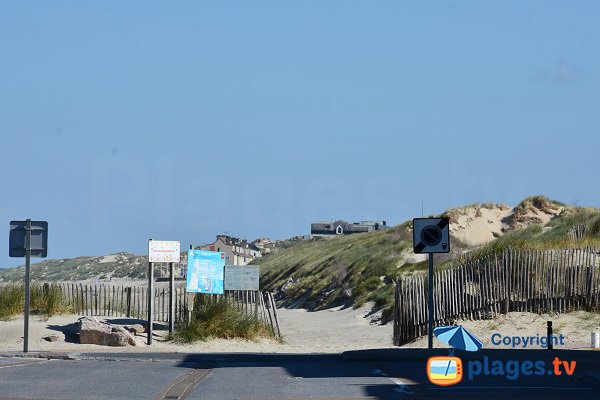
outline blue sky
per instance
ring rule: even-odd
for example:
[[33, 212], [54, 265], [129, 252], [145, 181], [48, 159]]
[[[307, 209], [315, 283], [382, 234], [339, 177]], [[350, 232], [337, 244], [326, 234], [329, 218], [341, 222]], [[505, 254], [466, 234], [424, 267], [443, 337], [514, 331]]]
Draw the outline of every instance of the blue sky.
[[0, 186], [0, 218], [6, 229], [0, 229], [0, 266], [13, 266], [23, 261], [8, 258], [8, 222], [13, 219], [46, 219], [50, 223], [49, 257], [58, 258], [126, 251], [144, 254], [148, 238], [182, 241], [182, 247], [209, 242], [220, 232], [252, 239], [263, 236], [281, 238], [308, 233], [310, 221], [326, 219], [385, 219], [392, 225], [421, 214], [422, 200], [427, 214], [474, 202], [516, 203], [528, 195], [541, 193], [568, 203], [599, 206], [597, 182], [599, 138], [600, 70], [598, 2], [518, 1], [427, 1], [143, 2], [14, 1], [0, 4]]

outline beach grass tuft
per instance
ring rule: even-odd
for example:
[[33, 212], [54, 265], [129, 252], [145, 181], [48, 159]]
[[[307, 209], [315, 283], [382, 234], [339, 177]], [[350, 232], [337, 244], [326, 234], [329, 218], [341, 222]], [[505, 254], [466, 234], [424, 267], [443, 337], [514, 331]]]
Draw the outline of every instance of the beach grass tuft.
[[[46, 285], [34, 283], [30, 288], [30, 310], [32, 314], [42, 315], [48, 317], [59, 314], [67, 313], [70, 311], [63, 301], [60, 289], [57, 285], [52, 284]], [[0, 320], [6, 320], [24, 313], [25, 288], [23, 284], [11, 284], [0, 285]]]
[[253, 315], [248, 315], [234, 304], [225, 298], [213, 299], [206, 295], [197, 295], [194, 304], [191, 323], [178, 326], [172, 338], [176, 341], [187, 343], [202, 341], [217, 338], [229, 339], [238, 338], [248, 340], [257, 340], [261, 338], [266, 338], [277, 339], [276, 335], [272, 328], [264, 323]]

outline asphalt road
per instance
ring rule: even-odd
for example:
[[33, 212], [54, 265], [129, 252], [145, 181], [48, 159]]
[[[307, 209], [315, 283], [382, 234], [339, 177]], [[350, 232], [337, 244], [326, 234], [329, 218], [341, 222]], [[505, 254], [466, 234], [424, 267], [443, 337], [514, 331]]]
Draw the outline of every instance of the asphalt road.
[[355, 354], [333, 355], [283, 355], [231, 354], [199, 355], [163, 354], [157, 355], [125, 354], [81, 354], [69, 359], [0, 358], [0, 399], [200, 399], [204, 400], [245, 399], [386, 399], [422, 398], [491, 399], [596, 399], [600, 397], [600, 388], [594, 380], [587, 379], [587, 372], [597, 371], [596, 360], [600, 360], [600, 353], [579, 361], [579, 373], [572, 376], [526, 376], [512, 381], [500, 376], [479, 376], [470, 380], [466, 378], [456, 386], [444, 387], [429, 384], [425, 370], [425, 360], [419, 352], [405, 358], [386, 357], [379, 353], [360, 352]]

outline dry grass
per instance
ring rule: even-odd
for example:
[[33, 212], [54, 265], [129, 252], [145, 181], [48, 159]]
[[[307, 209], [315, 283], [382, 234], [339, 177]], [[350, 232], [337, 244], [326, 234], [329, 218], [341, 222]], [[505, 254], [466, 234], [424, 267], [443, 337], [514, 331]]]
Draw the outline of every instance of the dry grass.
[[357, 307], [368, 301], [375, 301], [378, 307], [388, 307], [393, 303], [393, 281], [400, 272], [399, 265], [402, 259], [401, 252], [411, 247], [412, 235], [409, 229], [409, 222], [405, 224], [383, 231], [330, 238], [326, 240], [317, 240], [307, 241], [294, 247], [271, 254], [256, 261], [261, 267], [261, 285], [266, 290], [278, 291], [291, 279], [294, 283], [287, 286], [284, 294], [286, 305], [290, 305], [299, 299], [303, 299], [302, 307], [316, 310], [342, 305], [353, 305]]
[[256, 340], [262, 338], [269, 338], [276, 339], [276, 336], [271, 327], [267, 325], [252, 315], [247, 315], [225, 298], [221, 298], [218, 300], [211, 301], [208, 296], [198, 295], [196, 297], [192, 319], [189, 325], [182, 325], [178, 327], [173, 338], [177, 341], [188, 343], [201, 340], [202, 341], [208, 340], [214, 338], [221, 338], [228, 339], [239, 338], [249, 340]]
[[[57, 285], [49, 285], [45, 288], [40, 284], [32, 284], [30, 288], [30, 309], [33, 314], [43, 315], [49, 317], [53, 315], [71, 312], [64, 303], [60, 289]], [[4, 320], [9, 319], [23, 313], [24, 311], [25, 289], [23, 284], [9, 284], [0, 286], [0, 320]]]

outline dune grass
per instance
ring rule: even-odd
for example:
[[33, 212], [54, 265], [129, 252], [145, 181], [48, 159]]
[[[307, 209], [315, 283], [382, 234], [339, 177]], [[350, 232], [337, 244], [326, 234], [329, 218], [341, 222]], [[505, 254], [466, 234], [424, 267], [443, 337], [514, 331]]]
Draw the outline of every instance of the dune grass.
[[[532, 225], [509, 232], [484, 246], [471, 252], [476, 257], [490, 255], [500, 253], [509, 247], [524, 249], [547, 250], [551, 249], [566, 248], [600, 247], [600, 211], [596, 209], [579, 208], [574, 210], [571, 214], [558, 217], [548, 222], [545, 226], [537, 225]], [[579, 240], [574, 240], [569, 237], [568, 232], [570, 229], [579, 224], [589, 225], [589, 229], [585, 237]]]
[[[49, 317], [54, 315], [66, 313], [70, 312], [69, 308], [64, 304], [60, 288], [56, 285], [48, 285], [45, 289], [42, 284], [32, 284], [30, 288], [30, 313]], [[7, 284], [0, 286], [0, 320], [6, 320], [17, 316], [24, 313], [25, 288], [23, 284]]]
[[365, 234], [343, 236], [306, 241], [291, 248], [279, 251], [255, 261], [261, 268], [261, 283], [265, 290], [278, 290], [285, 285], [285, 305], [289, 306], [291, 302], [302, 299], [302, 307], [316, 310], [342, 305], [352, 305], [358, 307], [369, 301], [376, 302], [378, 307], [390, 306], [394, 296], [388, 295], [393, 292], [393, 281], [399, 272], [399, 264], [402, 258], [402, 252], [412, 247], [408, 224], [403, 224], [391, 229]]
[[[357, 307], [371, 301], [375, 303], [375, 308], [383, 310], [384, 322], [393, 309], [394, 281], [399, 275], [421, 273], [427, 270], [427, 261], [409, 262], [403, 259], [402, 252], [412, 253], [412, 235], [410, 221], [384, 231], [370, 233], [304, 241], [291, 247], [270, 254], [254, 262], [261, 266], [261, 284], [264, 289], [277, 292], [283, 290], [279, 298], [285, 306], [302, 307], [312, 310], [318, 310], [340, 305]], [[452, 238], [452, 253], [436, 255], [436, 268], [450, 267], [461, 260], [462, 255], [467, 254], [476, 258], [500, 253], [509, 247], [515, 248], [543, 250], [563, 248], [600, 247], [600, 210], [596, 208], [568, 207], [560, 211], [564, 204], [541, 196], [533, 196], [522, 201], [518, 207], [524, 212], [536, 214], [540, 209], [561, 213], [545, 225], [533, 225], [512, 230], [483, 246], [475, 247], [462, 242], [456, 237]], [[570, 229], [579, 224], [587, 225], [588, 229], [585, 238], [574, 240], [568, 235]], [[501, 205], [476, 205], [480, 207], [508, 207]], [[463, 212], [461, 208], [454, 212]]]
[[276, 335], [272, 328], [261, 321], [252, 315], [247, 315], [224, 297], [217, 300], [211, 300], [208, 296], [202, 295], [197, 295], [194, 302], [194, 308], [190, 325], [183, 324], [177, 327], [173, 339], [180, 342], [187, 343], [198, 341], [204, 341], [215, 338], [221, 338], [228, 339], [239, 338], [249, 340], [256, 340], [262, 338], [268, 338], [277, 339]]

